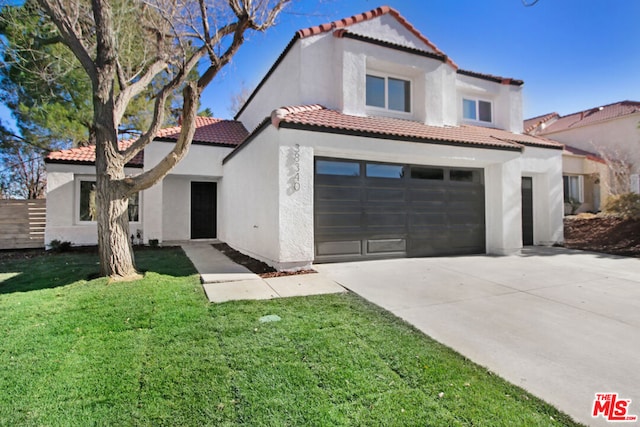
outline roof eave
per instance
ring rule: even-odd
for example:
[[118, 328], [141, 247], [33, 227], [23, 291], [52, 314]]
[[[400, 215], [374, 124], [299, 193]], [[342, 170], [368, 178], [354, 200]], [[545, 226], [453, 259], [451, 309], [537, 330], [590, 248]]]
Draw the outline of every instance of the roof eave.
[[305, 124], [287, 121], [281, 121], [279, 127], [288, 129], [330, 133], [344, 135], [365, 137], [370, 138], [412, 142], [425, 143], [472, 148], [488, 149], [504, 151], [513, 151], [522, 152], [522, 147], [511, 145], [494, 145], [470, 142], [411, 136], [390, 134], [368, 131], [339, 128], [312, 124]]

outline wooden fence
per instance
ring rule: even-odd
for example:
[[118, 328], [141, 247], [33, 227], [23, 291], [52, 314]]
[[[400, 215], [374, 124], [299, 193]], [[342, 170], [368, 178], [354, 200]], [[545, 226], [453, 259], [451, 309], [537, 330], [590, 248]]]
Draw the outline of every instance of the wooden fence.
[[46, 200], [42, 199], [35, 200], [0, 200], [0, 250], [8, 249], [43, 248], [46, 219]]

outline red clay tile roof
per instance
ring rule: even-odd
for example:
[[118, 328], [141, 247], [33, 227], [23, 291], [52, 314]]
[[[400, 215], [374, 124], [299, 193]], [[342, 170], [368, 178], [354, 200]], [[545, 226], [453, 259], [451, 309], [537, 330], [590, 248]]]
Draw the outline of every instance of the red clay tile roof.
[[[192, 142], [196, 143], [218, 145], [237, 146], [247, 137], [249, 133], [241, 122], [232, 120], [225, 120], [216, 118], [202, 117], [198, 116], [196, 119], [196, 131]], [[182, 126], [174, 126], [176, 127], [166, 128], [159, 131], [156, 137], [157, 140], [168, 141], [177, 141]]]
[[[220, 145], [234, 147], [240, 144], [249, 134], [242, 123], [235, 121], [204, 117], [196, 117], [196, 130], [193, 140], [193, 144], [214, 145]], [[86, 163], [91, 164], [95, 162], [95, 146], [87, 146], [52, 152], [47, 156], [46, 161], [53, 163]], [[182, 126], [176, 126], [160, 130], [156, 136], [156, 140], [163, 141], [177, 141]], [[134, 167], [142, 167], [144, 161], [143, 152], [139, 152], [127, 165]], [[119, 149], [122, 151], [129, 147], [134, 140], [119, 141]]]
[[[95, 145], [89, 145], [91, 146], [86, 146], [51, 152], [46, 158], [45, 161], [51, 163], [80, 163], [93, 164], [95, 161]], [[142, 167], [144, 160], [144, 153], [140, 151], [126, 166], [135, 167]], [[119, 141], [118, 146], [120, 151], [123, 151], [131, 145], [134, 140], [125, 140], [123, 141]]]
[[524, 120], [523, 125], [524, 133], [529, 133], [537, 129], [542, 124], [547, 122], [552, 119], [559, 117], [559, 113], [554, 112]]
[[444, 142], [463, 145], [479, 146], [518, 150], [525, 146], [533, 146], [557, 149], [562, 149], [562, 144], [543, 138], [521, 134], [515, 134], [504, 130], [469, 125], [444, 127], [430, 126], [414, 121], [383, 117], [365, 117], [346, 115], [323, 107], [319, 105], [310, 105], [306, 106], [284, 107], [272, 112], [272, 124], [277, 127], [306, 129], [313, 128], [321, 131], [382, 138], [413, 140], [420, 140], [432, 142]]
[[320, 34], [347, 27], [351, 25], [373, 19], [386, 14], [390, 14], [392, 16], [410, 32], [433, 50], [437, 54], [445, 56], [449, 64], [456, 69], [459, 67], [428, 39], [423, 35], [396, 10], [388, 6], [383, 6], [372, 10], [346, 18], [297, 31], [297, 37], [304, 38]]
[[628, 100], [590, 109], [560, 117], [555, 121], [539, 132], [539, 134], [544, 135], [550, 134], [597, 123], [626, 116], [632, 114], [640, 112], [640, 102]]
[[607, 163], [602, 157], [595, 153], [594, 153], [574, 147], [568, 145], [564, 145], [564, 152], [575, 155], [583, 156], [590, 160], [605, 164]]

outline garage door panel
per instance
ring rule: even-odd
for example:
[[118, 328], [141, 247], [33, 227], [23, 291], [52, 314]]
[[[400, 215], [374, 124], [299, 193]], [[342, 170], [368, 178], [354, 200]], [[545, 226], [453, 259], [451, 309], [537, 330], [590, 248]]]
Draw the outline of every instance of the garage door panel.
[[443, 188], [409, 188], [409, 201], [416, 203], [446, 202], [447, 198], [447, 190]]
[[397, 227], [401, 233], [403, 231], [406, 223], [406, 213], [402, 212], [378, 212], [376, 213], [367, 213], [365, 216], [365, 223], [368, 228], [383, 227]]
[[330, 213], [332, 214], [320, 215], [316, 216], [316, 224], [319, 229], [330, 229], [337, 228], [352, 227], [358, 230], [362, 228], [362, 218], [360, 214], [348, 214]]
[[406, 239], [402, 238], [398, 238], [396, 239], [387, 239], [371, 240], [367, 240], [367, 253], [373, 254], [388, 253], [402, 253], [406, 252]]
[[316, 194], [317, 200], [324, 201], [352, 201], [356, 203], [360, 202], [362, 198], [362, 189], [357, 187], [348, 187], [326, 186], [316, 186]]
[[475, 201], [484, 200], [484, 192], [477, 189], [466, 189], [458, 187], [459, 188], [452, 188], [449, 194], [449, 202], [456, 202], [467, 203], [470, 201]]
[[[450, 167], [417, 167], [426, 170], [438, 170], [438, 174], [414, 174], [412, 165], [390, 165], [389, 170], [411, 170], [412, 172], [393, 179], [374, 177], [369, 174], [375, 172], [369, 163], [361, 161], [346, 161], [359, 163], [361, 171], [368, 170], [366, 174], [356, 177], [316, 176], [315, 187], [315, 225], [316, 261], [334, 261], [393, 256], [430, 256], [475, 253], [485, 253], [484, 188], [482, 184], [482, 169], [473, 169], [474, 182], [450, 181]], [[386, 164], [376, 164], [377, 169], [384, 172]]]
[[382, 188], [367, 188], [365, 194], [365, 201], [372, 202], [383, 202], [387, 203], [404, 202], [406, 195], [404, 189]]
[[483, 217], [472, 212], [458, 212], [447, 216], [448, 224], [453, 225], [460, 225], [465, 226], [470, 229], [483, 219]]
[[447, 222], [447, 216], [445, 213], [436, 211], [422, 211], [418, 212], [411, 212], [409, 215], [409, 221], [408, 225], [411, 231], [422, 227], [426, 227], [438, 229], [445, 225]]
[[350, 241], [332, 241], [320, 242], [316, 243], [316, 255], [322, 256], [327, 255], [361, 255], [361, 240], [352, 240]]

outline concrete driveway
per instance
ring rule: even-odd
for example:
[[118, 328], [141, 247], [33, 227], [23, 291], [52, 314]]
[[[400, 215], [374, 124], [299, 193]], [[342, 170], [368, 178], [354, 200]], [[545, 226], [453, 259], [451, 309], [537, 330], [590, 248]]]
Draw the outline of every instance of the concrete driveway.
[[522, 255], [506, 257], [476, 256], [388, 260], [316, 265], [316, 269], [345, 287], [411, 323], [428, 335], [556, 406], [577, 420], [589, 425], [611, 425], [601, 417], [591, 418], [595, 393], [616, 392], [620, 399], [631, 399], [629, 414], [640, 416], [640, 260], [555, 248], [532, 248], [524, 250]]

